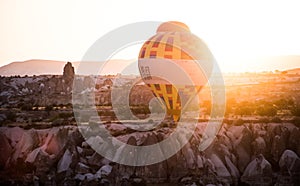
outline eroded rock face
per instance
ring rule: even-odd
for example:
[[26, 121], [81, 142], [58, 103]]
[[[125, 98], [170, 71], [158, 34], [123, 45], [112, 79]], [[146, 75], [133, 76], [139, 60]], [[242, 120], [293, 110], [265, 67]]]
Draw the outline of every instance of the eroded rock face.
[[66, 171], [70, 169], [70, 166], [72, 162], [72, 153], [67, 149], [64, 154], [63, 156], [58, 163], [57, 168], [57, 173], [60, 173]]
[[266, 160], [262, 154], [260, 154], [253, 160], [249, 163], [244, 172], [241, 178], [242, 181], [249, 184], [255, 184], [259, 183], [263, 184], [267, 177], [270, 182], [267, 183], [272, 183], [272, 179], [271, 181], [272, 176], [272, 168], [270, 163]]
[[5, 135], [0, 132], [0, 153], [1, 151], [0, 156], [0, 170], [4, 168], [13, 151], [13, 150], [10, 144], [9, 143], [9, 142]]
[[[199, 151], [198, 146], [201, 137], [197, 134], [180, 150], [170, 158], [162, 162], [147, 166], [134, 167], [113, 163], [94, 151], [89, 144], [97, 145], [105, 152], [115, 157], [115, 160], [122, 161], [134, 160], [138, 158], [145, 160], [164, 154], [168, 149], [161, 149], [155, 152], [150, 152], [142, 157], [138, 157], [136, 152], [132, 152], [128, 149], [121, 147], [114, 152], [111, 148], [115, 143], [103, 141], [109, 135], [98, 136], [96, 131], [89, 129], [94, 135], [85, 141], [75, 126], [59, 127], [39, 130], [35, 129], [25, 130], [17, 127], [13, 128], [0, 127], [0, 140], [1, 146], [0, 163], [3, 172], [9, 171], [13, 173], [18, 170], [17, 174], [31, 175], [42, 184], [51, 183], [75, 185], [76, 180], [84, 185], [89, 185], [103, 183], [109, 183], [113, 185], [128, 184], [169, 182], [181, 185], [195, 184], [206, 185], [211, 184], [236, 185], [240, 182], [251, 184], [262, 184], [262, 182], [276, 182], [271, 175], [275, 172], [283, 177], [290, 177], [290, 183], [297, 183], [300, 170], [300, 164], [299, 155], [294, 151], [283, 148], [290, 147], [296, 149], [296, 145], [291, 136], [298, 136], [298, 128], [289, 126], [290, 135], [279, 125], [269, 129], [273, 126], [261, 127], [255, 126], [251, 127], [245, 126], [227, 126], [223, 128], [209, 148], [204, 151]], [[107, 127], [114, 134], [116, 138], [130, 145], [152, 145], [167, 138], [172, 129], [166, 127], [158, 130], [143, 132], [125, 129], [123, 125], [116, 123]], [[184, 140], [179, 136], [174, 143], [169, 144], [169, 148], [174, 148]], [[278, 164], [279, 170], [272, 168]], [[283, 140], [285, 146], [279, 147]], [[283, 183], [284, 180], [279, 179], [278, 183]], [[274, 150], [283, 149], [281, 153]], [[278, 161], [273, 159], [278, 156]], [[34, 178], [25, 178], [29, 180]], [[120, 131], [127, 131], [126, 133]]]
[[12, 161], [16, 162], [18, 158], [25, 159], [28, 154], [29, 153], [38, 146], [39, 142], [38, 135], [37, 137], [37, 132], [33, 129], [29, 129], [31, 130], [25, 131], [22, 134], [22, 136], [18, 142], [15, 147], [15, 150], [12, 156], [11, 161]]
[[69, 137], [68, 133], [68, 129], [64, 128], [53, 128], [53, 129], [49, 131], [48, 135], [44, 144], [43, 145], [43, 146], [45, 150], [48, 154], [52, 154], [56, 156], [60, 153], [61, 153], [66, 144], [69, 139], [67, 138]]
[[288, 172], [292, 174], [293, 173], [299, 173], [300, 169], [300, 159], [298, 155], [294, 152], [290, 150], [285, 150], [281, 157], [279, 161], [279, 165], [282, 171], [284, 172]]
[[65, 79], [67, 81], [72, 81], [74, 79], [75, 71], [74, 73], [74, 68], [70, 62], [66, 62], [68, 63], [64, 66], [63, 73], [63, 79]]
[[295, 127], [295, 128], [292, 129], [291, 132], [288, 143], [289, 149], [291, 149], [292, 150], [298, 154], [300, 154], [300, 147], [299, 143], [300, 135], [300, 129]]
[[299, 175], [300, 169], [300, 159], [298, 155], [294, 152], [290, 150], [285, 150], [282, 155], [279, 161], [280, 171], [280, 176], [277, 182], [279, 184], [284, 184], [289, 185], [287, 184], [293, 185], [291, 184], [296, 185], [300, 183], [300, 179]]

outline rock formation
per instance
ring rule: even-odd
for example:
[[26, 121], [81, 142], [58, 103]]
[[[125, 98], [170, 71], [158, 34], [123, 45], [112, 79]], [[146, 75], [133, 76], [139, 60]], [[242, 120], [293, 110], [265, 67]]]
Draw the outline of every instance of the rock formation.
[[67, 82], [72, 81], [73, 81], [75, 74], [74, 68], [70, 62], [66, 62], [68, 63], [64, 66], [63, 73], [63, 79], [67, 81]]
[[[299, 155], [293, 151], [285, 149], [279, 156], [279, 160], [275, 161], [268, 150], [263, 151], [266, 155], [256, 153], [262, 152], [262, 147], [280, 145], [276, 140], [261, 140], [266, 137], [261, 134], [252, 141], [250, 140], [251, 136], [256, 136], [255, 130], [247, 125], [241, 126], [232, 126], [224, 125], [217, 137], [210, 147], [204, 151], [200, 151], [197, 147], [201, 139], [196, 132], [188, 144], [170, 158], [162, 162], [148, 166], [134, 167], [117, 164], [109, 161], [94, 151], [88, 144], [98, 144], [102, 150], [113, 155], [115, 160], [121, 160], [125, 158], [119, 153], [125, 153], [134, 157], [135, 152], [128, 152], [128, 149], [120, 148], [116, 152], [111, 150], [112, 143], [104, 143], [105, 135], [95, 135], [84, 141], [77, 127], [73, 126], [57, 127], [40, 130], [33, 129], [27, 130], [18, 127], [10, 128], [0, 127], [1, 150], [0, 161], [0, 175], [10, 175], [1, 179], [0, 184], [12, 185], [17, 183], [28, 184], [38, 183], [43, 184], [74, 185], [78, 184], [85, 185], [102, 184], [119, 185], [123, 184], [132, 185], [144, 185], [148, 183], [156, 184], [166, 182], [176, 185], [206, 185], [211, 184], [218, 185], [237, 185], [242, 182], [249, 184], [291, 184], [299, 183], [300, 164]], [[150, 145], [167, 138], [172, 129], [164, 128], [154, 131], [140, 132], [132, 130], [126, 130], [124, 125], [115, 123], [106, 126], [115, 137], [132, 145]], [[270, 124], [269, 126], [259, 129], [267, 135], [277, 137], [277, 133], [269, 128], [288, 126], [288, 131], [293, 131], [298, 128], [289, 124]], [[144, 157], [135, 158], [155, 158], [156, 153], [163, 153], [166, 149], [150, 153]], [[229, 141], [235, 142], [231, 148]], [[88, 131], [96, 134], [96, 131], [90, 130]], [[279, 171], [273, 168], [279, 166]], [[17, 178], [16, 175], [25, 175]]]

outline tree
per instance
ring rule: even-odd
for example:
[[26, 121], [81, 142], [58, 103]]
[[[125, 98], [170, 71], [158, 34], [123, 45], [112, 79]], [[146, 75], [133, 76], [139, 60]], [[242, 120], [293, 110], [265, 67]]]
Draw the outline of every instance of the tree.
[[246, 122], [244, 120], [240, 118], [240, 119], [235, 120], [233, 123], [233, 125], [238, 126], [240, 126], [244, 124]]
[[278, 117], [273, 117], [271, 120], [271, 122], [278, 123], [282, 123], [282, 120]]

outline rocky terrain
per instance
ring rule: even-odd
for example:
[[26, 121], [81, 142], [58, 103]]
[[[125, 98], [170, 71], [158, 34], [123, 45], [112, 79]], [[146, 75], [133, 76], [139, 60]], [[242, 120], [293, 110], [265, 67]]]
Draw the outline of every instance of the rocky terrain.
[[[224, 124], [211, 146], [204, 151], [199, 151], [199, 144], [205, 135], [201, 129], [207, 123], [199, 123], [192, 138], [177, 154], [162, 162], [149, 166], [133, 167], [117, 164], [109, 161], [94, 151], [83, 138], [77, 127], [73, 126], [54, 127], [46, 129], [31, 129], [27, 130], [17, 127], [10, 128], [6, 127], [0, 127], [0, 146], [1, 150], [0, 163], [1, 185], [29, 185], [33, 184], [52, 185], [142, 185], [151, 184], [158, 185], [163, 183], [171, 185], [269, 185], [295, 185], [299, 184], [300, 164], [300, 146], [298, 142], [300, 135], [300, 130], [292, 124], [287, 123], [281, 124], [272, 123], [266, 124], [245, 124], [240, 126]], [[114, 137], [122, 140], [127, 139], [127, 143], [135, 145], [151, 145], [168, 137], [168, 133], [172, 132], [172, 128], [162, 127], [154, 131], [140, 132], [128, 129], [121, 124], [113, 123], [105, 126]], [[89, 140], [94, 140], [101, 148], [105, 148], [108, 153], [112, 153], [116, 158], [120, 158], [117, 153], [111, 150], [113, 143], [107, 144], [91, 127], [87, 127], [87, 131], [95, 134]], [[154, 156], [150, 152], [148, 156]]]
[[[70, 62], [68, 62], [63, 69], [63, 75], [51, 75], [29, 76], [20, 77], [20, 76], [0, 77], [0, 103], [1, 107], [18, 108], [22, 107], [24, 105], [45, 107], [46, 106], [65, 105], [72, 104], [72, 93], [76, 103], [76, 99], [79, 99], [91, 93], [95, 93], [96, 104], [103, 105], [107, 105], [111, 104], [110, 95], [111, 88], [114, 80], [115, 87], [121, 87], [131, 83], [138, 79], [135, 77], [123, 77], [119, 78], [115, 76], [75, 76], [74, 68]], [[130, 102], [134, 105], [137, 104], [147, 104], [149, 97], [152, 98], [152, 93], [143, 85], [138, 85], [132, 90], [132, 94]], [[73, 80], [76, 81], [76, 90], [72, 90], [73, 86]]]
[[[129, 101], [133, 114], [146, 121], [149, 114], [149, 102], [153, 97], [152, 93], [134, 76], [75, 76], [74, 69], [68, 62], [63, 69], [63, 75], [24, 76], [0, 77], [0, 185], [154, 185], [297, 185], [300, 181], [300, 146], [298, 141], [300, 137], [299, 112], [298, 76], [293, 76], [290, 83], [285, 79], [272, 86], [268, 86], [264, 83], [244, 86], [230, 86], [228, 91], [235, 100], [229, 100], [226, 108], [228, 112], [221, 128], [211, 145], [206, 150], [200, 150], [199, 146], [203, 140], [207, 139], [204, 129], [208, 124], [210, 103], [202, 99], [205, 110], [201, 113], [197, 127], [192, 137], [184, 147], [169, 159], [154, 165], [135, 167], [118, 164], [110, 161], [98, 154], [89, 144], [92, 142], [112, 156], [114, 160], [124, 159], [119, 153], [135, 154], [121, 147], [113, 151], [115, 144], [111, 141], [104, 141], [111, 138], [101, 134], [94, 126], [100, 125], [106, 129], [113, 137], [131, 145], [144, 146], [155, 144], [169, 137], [175, 129], [167, 119], [155, 129], [143, 132], [129, 128], [116, 118], [111, 102], [112, 90], [125, 90], [134, 84], [129, 94]], [[91, 137], [84, 139], [76, 123], [74, 113], [85, 124], [83, 133], [89, 133]], [[155, 153], [164, 153], [163, 149], [151, 153], [142, 158], [155, 158]], [[114, 98], [117, 103], [121, 103], [123, 99], [117, 92]], [[94, 102], [97, 112], [92, 112], [89, 104]], [[271, 108], [269, 112], [257, 112], [264, 108]], [[262, 91], [256, 86], [261, 86], [267, 88]], [[98, 122], [99, 115], [101, 119], [104, 124]], [[181, 143], [179, 137], [174, 143]], [[207, 89], [201, 92], [206, 95]], [[75, 80], [76, 87], [72, 88]], [[80, 115], [76, 113], [80, 109]]]
[[74, 69], [71, 64], [72, 63], [67, 63], [64, 68], [64, 72], [62, 76], [60, 75], [51, 75], [35, 76], [27, 77], [29, 76], [21, 77], [17, 76], [5, 77], [0, 77], [0, 101], [1, 107], [9, 107], [16, 108], [20, 107], [24, 105], [29, 105], [44, 106], [56, 104], [66, 104], [71, 103], [71, 94], [73, 82], [74, 74]]

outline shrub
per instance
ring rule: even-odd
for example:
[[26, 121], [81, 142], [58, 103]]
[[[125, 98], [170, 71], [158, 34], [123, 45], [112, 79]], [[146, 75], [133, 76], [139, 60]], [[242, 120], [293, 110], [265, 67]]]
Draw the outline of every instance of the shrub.
[[233, 125], [238, 126], [240, 126], [244, 124], [244, 120], [240, 118], [240, 119], [234, 121], [233, 124]]
[[270, 122], [268, 118], [264, 117], [262, 118], [261, 118], [257, 121], [260, 123], [269, 123]]
[[21, 106], [21, 110], [28, 111], [32, 110], [32, 105], [30, 104], [24, 104]]
[[278, 123], [282, 123], [282, 120], [278, 117], [273, 117], [271, 120], [271, 122]]
[[59, 113], [58, 117], [59, 115], [59, 118], [66, 118], [73, 117], [74, 116], [72, 112], [71, 113], [67, 113], [61, 112], [63, 113]]

